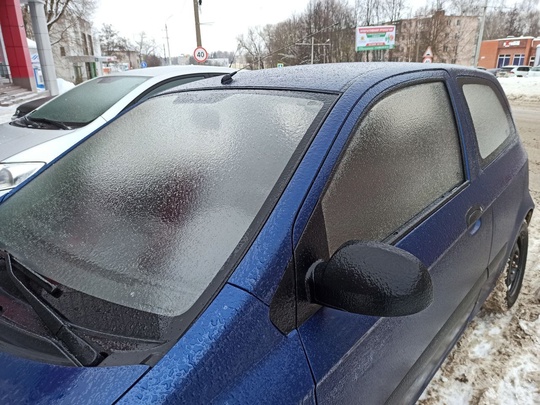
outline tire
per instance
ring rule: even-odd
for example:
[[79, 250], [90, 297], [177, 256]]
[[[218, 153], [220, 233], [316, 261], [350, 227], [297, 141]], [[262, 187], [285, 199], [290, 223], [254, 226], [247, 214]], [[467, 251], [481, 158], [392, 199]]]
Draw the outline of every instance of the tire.
[[526, 221], [523, 221], [523, 223], [518, 234], [518, 236], [510, 253], [505, 271], [506, 299], [507, 307], [510, 308], [514, 305], [519, 295], [522, 285], [525, 272], [528, 248], [528, 225]]

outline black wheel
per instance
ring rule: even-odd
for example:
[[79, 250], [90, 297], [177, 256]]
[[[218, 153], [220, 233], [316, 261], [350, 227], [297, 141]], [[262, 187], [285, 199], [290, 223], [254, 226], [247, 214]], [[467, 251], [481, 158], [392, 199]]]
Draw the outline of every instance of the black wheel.
[[528, 247], [528, 229], [527, 222], [524, 221], [522, 225], [516, 241], [513, 247], [508, 260], [506, 271], [506, 277], [505, 281], [507, 289], [506, 294], [506, 300], [508, 308], [512, 307], [518, 298], [522, 285], [525, 272]]

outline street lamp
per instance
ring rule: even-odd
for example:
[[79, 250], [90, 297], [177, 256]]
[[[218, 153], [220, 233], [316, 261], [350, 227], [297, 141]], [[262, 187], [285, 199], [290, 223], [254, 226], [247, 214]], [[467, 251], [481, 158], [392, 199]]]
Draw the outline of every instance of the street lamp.
[[482, 14], [480, 26], [478, 35], [477, 40], [476, 48], [475, 52], [474, 65], [475, 69], [478, 65], [478, 62], [480, 54], [481, 44], [483, 37], [484, 26], [485, 24], [486, 11], [488, 4], [488, 0], [485, 0], [485, 3], [483, 7], [483, 14]]
[[171, 65], [171, 57], [169, 41], [168, 31], [167, 22], [173, 15], [170, 15], [165, 21], [165, 29], [166, 39], [168, 54], [168, 65]]
[[[330, 39], [328, 39], [323, 43], [317, 43], [317, 45], [314, 41], [314, 35], [312, 35], [311, 38], [311, 43], [295, 43], [295, 45], [300, 46], [311, 46], [311, 64], [314, 64], [314, 47], [317, 46], [330, 46]], [[324, 51], [323, 58], [323, 63], [324, 63], [326, 56], [326, 51]]]

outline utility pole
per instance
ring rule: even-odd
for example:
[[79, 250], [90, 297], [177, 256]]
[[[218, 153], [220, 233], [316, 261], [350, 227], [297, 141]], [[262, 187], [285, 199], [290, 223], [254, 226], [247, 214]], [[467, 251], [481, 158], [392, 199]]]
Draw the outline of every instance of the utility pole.
[[169, 41], [168, 30], [167, 24], [165, 22], [165, 27], [166, 39], [168, 54], [168, 65], [171, 65], [171, 57]]
[[314, 62], [314, 36], [312, 36], [311, 41], [311, 64], [315, 63]]
[[479, 56], [481, 47], [481, 43], [483, 38], [483, 34], [485, 22], [486, 11], [488, 4], [488, 0], [486, 0], [483, 8], [483, 12], [480, 25], [478, 37], [476, 47], [474, 63], [474, 65], [475, 69], [478, 65]]
[[203, 0], [193, 0], [194, 9], [195, 25], [196, 35], [197, 47], [201, 47], [202, 45], [201, 35], [200, 30], [199, 11], [198, 6], [199, 8], [199, 1], [203, 2], [201, 1]]

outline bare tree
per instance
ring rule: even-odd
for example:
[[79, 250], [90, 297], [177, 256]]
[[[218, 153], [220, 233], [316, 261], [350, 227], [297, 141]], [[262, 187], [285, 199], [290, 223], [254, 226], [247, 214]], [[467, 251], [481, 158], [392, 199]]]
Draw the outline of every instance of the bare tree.
[[269, 45], [270, 41], [270, 34], [272, 30], [271, 24], [264, 27], [249, 28], [246, 36], [242, 35], [237, 38], [240, 49], [245, 51], [247, 62], [255, 69], [264, 69], [265, 65], [265, 59], [270, 53]]
[[504, 38], [510, 36], [522, 36], [520, 35], [536, 36], [540, 36], [540, 12], [538, 9], [539, 0], [523, 0], [515, 5], [511, 8], [506, 7], [504, 0], [498, 0], [490, 3], [486, 17], [486, 21], [484, 35], [484, 39], [491, 39]]
[[[153, 38], [148, 38], [147, 34], [143, 31], [138, 34], [137, 40], [136, 38], [135, 43], [135, 49], [139, 56], [139, 61], [146, 61], [148, 66], [156, 66], [161, 65], [161, 60], [156, 57], [156, 52], [158, 48], [156, 43]], [[159, 59], [159, 63], [157, 62]]]
[[247, 35], [238, 37], [239, 47], [243, 51], [247, 61], [254, 68], [263, 68], [269, 66], [274, 66], [278, 63], [283, 63], [287, 65], [294, 65], [310, 63], [313, 43], [313, 63], [321, 63], [354, 60], [354, 29], [355, 25], [354, 10], [346, 0], [310, 0], [304, 12], [293, 16], [277, 24], [263, 27], [249, 28]]
[[104, 24], [101, 29], [99, 35], [101, 50], [104, 55], [114, 55], [119, 52], [123, 52], [127, 50], [131, 47], [128, 40], [125, 38], [120, 36], [118, 31], [115, 30], [112, 25], [108, 24]]
[[[76, 21], [77, 18], [82, 18], [89, 21], [97, 6], [97, 0], [44, 0], [44, 9], [46, 17], [49, 34], [58, 22], [63, 20], [71, 20]], [[23, 16], [27, 32], [31, 31], [30, 14], [29, 5], [23, 5], [22, 8]], [[62, 25], [62, 30], [65, 30], [65, 21]]]

